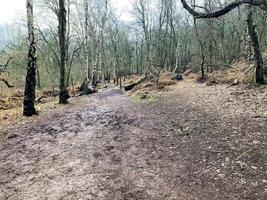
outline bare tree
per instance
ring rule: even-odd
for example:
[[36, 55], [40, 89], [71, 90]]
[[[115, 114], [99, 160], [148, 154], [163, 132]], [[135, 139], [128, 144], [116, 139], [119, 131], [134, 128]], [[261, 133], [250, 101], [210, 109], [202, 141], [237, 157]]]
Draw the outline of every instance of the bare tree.
[[29, 45], [28, 58], [28, 62], [26, 79], [24, 97], [24, 106], [23, 115], [29, 117], [30, 117], [37, 114], [35, 107], [35, 99], [36, 93], [35, 95], [36, 79], [36, 66], [37, 62], [36, 53], [36, 47], [34, 31], [33, 14], [33, 0], [27, 0], [26, 3], [27, 11], [27, 15], [28, 35]]
[[147, 9], [148, 4], [147, 1], [143, 0], [138, 0], [135, 5], [134, 11], [133, 15], [134, 14], [137, 19], [137, 23], [142, 27], [142, 30], [144, 35], [144, 39], [146, 50], [146, 74], [149, 70], [150, 71], [151, 66], [150, 51], [151, 47], [149, 46], [151, 45], [150, 42], [151, 38], [150, 37], [150, 27], [148, 13], [148, 7]]
[[114, 28], [110, 27], [110, 35], [111, 43], [114, 53], [115, 58], [114, 59], [113, 63], [114, 67], [114, 72], [115, 80], [118, 86], [119, 83], [120, 84], [120, 88], [122, 88], [121, 73], [120, 66], [119, 47], [118, 49], [119, 41], [119, 30], [118, 26], [117, 21], [116, 19], [113, 19], [113, 22]]
[[89, 16], [90, 18], [89, 13], [89, 5], [90, 5], [91, 5], [91, 1], [90, 0], [90, 4], [89, 3], [88, 0], [84, 0], [84, 4], [85, 20], [85, 50], [86, 68], [87, 72], [87, 81], [88, 79], [89, 81], [91, 72], [90, 67], [90, 59], [89, 55], [90, 51], [89, 42]]
[[[160, 8], [159, 17], [158, 21], [159, 21], [158, 27], [158, 31], [157, 36], [158, 36], [156, 40], [158, 44], [157, 45], [157, 58], [159, 59], [156, 59], [157, 64], [154, 65], [154, 66], [156, 70], [156, 74], [157, 80], [156, 78], [156, 83], [159, 84], [159, 79], [161, 74], [164, 69], [167, 58], [167, 56], [168, 52], [166, 48], [167, 44], [167, 38], [169, 31], [169, 21], [170, 23], [169, 16], [169, 8], [170, 10], [169, 2], [167, 1], [161, 0], [160, 3]], [[165, 28], [164, 26], [165, 23]]]

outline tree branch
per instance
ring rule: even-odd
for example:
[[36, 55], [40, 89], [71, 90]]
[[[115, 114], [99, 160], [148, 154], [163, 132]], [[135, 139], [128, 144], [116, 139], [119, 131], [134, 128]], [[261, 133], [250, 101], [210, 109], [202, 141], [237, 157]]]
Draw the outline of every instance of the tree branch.
[[9, 84], [9, 82], [8, 81], [4, 79], [0, 79], [1, 81], [5, 83], [5, 85], [9, 88], [14, 88], [14, 86]]
[[0, 74], [5, 71], [9, 64], [9, 63], [13, 58], [14, 57], [10, 57], [7, 62], [3, 65], [0, 65]]
[[51, 50], [54, 55], [56, 59], [57, 64], [59, 65], [60, 61], [57, 53], [53, 48], [50, 43], [47, 39], [44, 34], [39, 27], [36, 29], [38, 31], [40, 35], [43, 39], [46, 44], [47, 44], [50, 50]]
[[192, 15], [197, 19], [202, 18], [217, 18], [222, 16], [228, 13], [238, 7], [244, 4], [248, 4], [254, 6], [260, 6], [265, 5], [265, 0], [235, 0], [235, 1], [216, 11], [212, 12], [199, 12], [190, 7], [186, 1], [187, 0], [181, 0], [181, 2], [184, 8]]

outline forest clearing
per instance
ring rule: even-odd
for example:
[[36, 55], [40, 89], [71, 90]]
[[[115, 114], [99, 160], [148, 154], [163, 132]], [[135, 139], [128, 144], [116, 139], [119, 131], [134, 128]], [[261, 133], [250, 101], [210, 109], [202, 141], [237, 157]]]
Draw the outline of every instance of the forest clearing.
[[0, 200], [151, 200], [267, 200], [267, 10], [267, 0], [69, 0], [10, 0], [0, 6]]

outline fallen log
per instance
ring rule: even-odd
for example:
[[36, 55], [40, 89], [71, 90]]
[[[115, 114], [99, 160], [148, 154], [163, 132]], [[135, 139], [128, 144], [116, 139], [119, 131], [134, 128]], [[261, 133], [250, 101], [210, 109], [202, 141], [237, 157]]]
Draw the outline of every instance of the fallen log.
[[127, 91], [132, 91], [130, 90], [135, 89], [133, 88], [140, 84], [144, 82], [146, 79], [147, 78], [143, 78], [139, 80], [140, 81], [134, 82], [132, 83], [125, 86], [124, 85], [124, 90]]
[[[83, 96], [84, 95], [88, 95], [93, 94], [97, 92], [95, 88], [92, 86], [91, 87], [86, 79], [79, 88], [79, 92], [81, 92]], [[80, 93], [79, 94], [80, 96]]]

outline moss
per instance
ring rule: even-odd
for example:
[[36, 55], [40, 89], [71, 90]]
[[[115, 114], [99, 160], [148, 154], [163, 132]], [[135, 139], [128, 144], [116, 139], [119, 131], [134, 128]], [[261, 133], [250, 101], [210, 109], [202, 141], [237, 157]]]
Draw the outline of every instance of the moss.
[[150, 104], [154, 103], [158, 101], [158, 96], [154, 93], [144, 92], [146, 93], [140, 93], [134, 94], [130, 96], [133, 101], [139, 104]]

